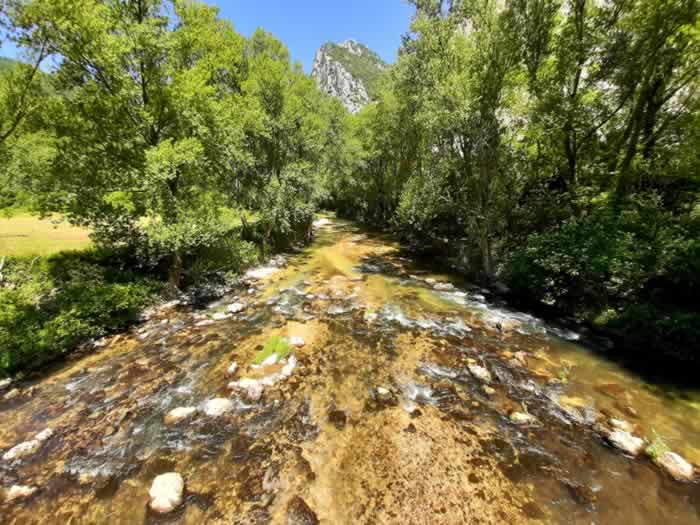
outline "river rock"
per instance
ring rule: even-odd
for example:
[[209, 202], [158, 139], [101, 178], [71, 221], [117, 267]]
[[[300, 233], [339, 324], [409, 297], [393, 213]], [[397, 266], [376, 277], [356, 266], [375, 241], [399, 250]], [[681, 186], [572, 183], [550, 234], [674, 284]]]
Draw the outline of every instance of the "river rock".
[[51, 428], [47, 428], [45, 429], [35, 436], [35, 439], [39, 441], [43, 444], [45, 442], [53, 436], [54, 432]]
[[246, 305], [244, 303], [240, 302], [236, 302], [228, 306], [227, 311], [233, 314], [236, 314], [241, 312], [245, 310], [246, 309]]
[[644, 440], [631, 434], [626, 431], [616, 429], [604, 431], [604, 438], [614, 447], [632, 456], [638, 456], [643, 451], [645, 444]]
[[34, 454], [41, 448], [42, 444], [39, 440], [34, 439], [18, 444], [3, 455], [3, 461], [13, 461], [19, 459], [21, 459]]
[[666, 451], [653, 459], [654, 463], [665, 471], [676, 480], [684, 482], [692, 481], [694, 477], [694, 467], [679, 455], [673, 452]]
[[24, 458], [34, 454], [38, 451], [47, 440], [51, 438], [54, 433], [52, 429], [47, 428], [35, 436], [34, 439], [18, 444], [3, 455], [3, 461], [12, 461]]
[[38, 489], [37, 487], [29, 486], [18, 485], [14, 485], [5, 491], [5, 495], [4, 498], [6, 502], [11, 502], [22, 499], [25, 499], [33, 495]]
[[206, 319], [204, 320], [199, 321], [194, 325], [197, 327], [204, 327], [212, 325], [216, 322], [215, 321], [211, 319]]
[[8, 401], [17, 398], [20, 394], [20, 390], [16, 388], [14, 388], [8, 392], [4, 395], [4, 400]]
[[256, 401], [260, 400], [264, 392], [264, 386], [260, 381], [249, 378], [245, 378], [229, 383], [228, 387], [232, 390], [238, 390], [243, 391], [248, 399], [252, 401]]
[[238, 368], [238, 364], [236, 362], [232, 362], [230, 366], [228, 368], [226, 373], [230, 376], [236, 375], [235, 374]]
[[518, 425], [530, 425], [535, 424], [538, 422], [535, 416], [531, 414], [522, 412], [513, 412], [510, 416], [510, 421]]
[[219, 312], [212, 315], [212, 319], [215, 321], [220, 321], [225, 320], [231, 318], [231, 315], [223, 312]]
[[291, 336], [288, 341], [291, 346], [296, 347], [302, 347], [306, 344], [303, 338], [298, 336]]
[[193, 416], [198, 410], [194, 407], [177, 407], [166, 414], [164, 421], [166, 425], [175, 425]]
[[496, 390], [490, 386], [486, 385], [483, 388], [484, 393], [490, 396], [494, 395], [496, 392]]
[[440, 282], [441, 283], [436, 283], [433, 287], [434, 290], [439, 291], [450, 291], [455, 289], [454, 285], [450, 283], [446, 283]]
[[181, 505], [183, 501], [184, 481], [180, 474], [172, 472], [160, 475], [155, 478], [149, 491], [150, 500], [150, 508], [154, 511], [162, 514], [171, 512]]
[[234, 408], [234, 404], [231, 400], [223, 398], [216, 398], [207, 401], [204, 403], [202, 408], [205, 414], [210, 417], [219, 417], [230, 411]]
[[287, 360], [287, 361], [280, 372], [281, 379], [286, 379], [290, 377], [297, 365], [297, 360], [295, 356], [291, 355]]
[[631, 424], [629, 422], [615, 418], [611, 418], [608, 422], [613, 429], [619, 430], [625, 432], [631, 433], [633, 429]]
[[485, 383], [489, 383], [492, 381], [492, 377], [489, 371], [485, 367], [475, 364], [468, 364], [467, 368], [472, 375], [477, 379]]
[[287, 509], [287, 525], [318, 525], [319, 521], [317, 516], [301, 497], [295, 496], [289, 503]]
[[0, 380], [0, 392], [5, 390], [9, 388], [10, 387], [12, 383], [12, 379], [10, 378], [5, 378], [7, 379]]
[[519, 351], [514, 353], [513, 360], [520, 364], [521, 366], [526, 367], [527, 365], [527, 355], [525, 352]]

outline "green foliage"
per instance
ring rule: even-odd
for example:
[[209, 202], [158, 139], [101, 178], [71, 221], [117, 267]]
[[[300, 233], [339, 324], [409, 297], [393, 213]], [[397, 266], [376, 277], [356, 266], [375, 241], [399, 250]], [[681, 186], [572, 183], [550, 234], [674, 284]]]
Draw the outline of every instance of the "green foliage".
[[277, 336], [273, 336], [268, 339], [262, 350], [256, 353], [254, 361], [255, 364], [259, 365], [265, 361], [269, 357], [275, 353], [277, 356], [277, 361], [286, 358], [291, 352], [291, 347], [285, 338]]
[[90, 338], [99, 337], [127, 326], [136, 320], [141, 310], [152, 300], [162, 287], [156, 280], [115, 265], [120, 258], [118, 254], [89, 251], [55, 255], [47, 258], [7, 258], [0, 283], [0, 375], [35, 368], [74, 348], [78, 344]]
[[416, 247], [448, 256], [475, 278], [504, 281], [518, 294], [537, 299], [629, 336], [642, 332], [653, 347], [690, 359], [700, 325], [694, 313], [698, 288], [700, 180], [697, 175], [700, 132], [698, 87], [700, 56], [697, 2], [653, 0], [606, 4], [575, 1], [560, 4], [549, 0], [511, 0], [496, 8], [489, 1], [449, 2], [414, 0], [417, 12], [399, 57], [377, 95], [377, 101], [352, 118], [345, 150], [356, 153], [326, 185], [326, 201], [341, 214], [395, 229]]

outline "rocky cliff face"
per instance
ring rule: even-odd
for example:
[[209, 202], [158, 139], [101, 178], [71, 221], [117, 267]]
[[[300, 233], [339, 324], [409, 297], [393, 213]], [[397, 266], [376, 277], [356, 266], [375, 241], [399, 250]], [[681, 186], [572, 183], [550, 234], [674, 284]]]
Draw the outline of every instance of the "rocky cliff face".
[[350, 112], [357, 113], [361, 108], [372, 100], [378, 79], [388, 66], [377, 55], [365, 46], [353, 40], [348, 40], [340, 44], [326, 43], [318, 51], [314, 61], [311, 75], [323, 91], [339, 99]]

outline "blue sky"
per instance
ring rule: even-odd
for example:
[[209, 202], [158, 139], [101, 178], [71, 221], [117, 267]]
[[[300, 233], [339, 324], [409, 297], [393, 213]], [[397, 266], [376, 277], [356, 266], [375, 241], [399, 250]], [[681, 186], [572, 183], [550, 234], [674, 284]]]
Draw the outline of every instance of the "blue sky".
[[[302, 62], [306, 71], [310, 70], [316, 50], [327, 41], [339, 42], [351, 38], [360, 41], [375, 51], [388, 63], [395, 60], [401, 37], [408, 29], [414, 8], [404, 0], [207, 0], [220, 7], [222, 17], [232, 21], [236, 30], [246, 36], [250, 36], [258, 26], [271, 32], [287, 45], [294, 60]], [[0, 50], [2, 56], [16, 56], [17, 50], [6, 42]]]

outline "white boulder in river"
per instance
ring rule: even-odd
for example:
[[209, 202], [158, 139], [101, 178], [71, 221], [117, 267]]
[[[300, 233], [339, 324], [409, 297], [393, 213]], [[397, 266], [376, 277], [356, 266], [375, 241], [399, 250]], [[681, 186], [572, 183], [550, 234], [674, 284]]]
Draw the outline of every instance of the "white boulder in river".
[[164, 421], [166, 425], [175, 425], [189, 418], [194, 415], [198, 410], [194, 407], [177, 407], [172, 410], [165, 415]]
[[181, 475], [173, 472], [160, 475], [155, 478], [149, 492], [150, 500], [150, 508], [157, 513], [167, 513], [171, 512], [181, 505], [183, 501], [184, 481]]
[[645, 442], [641, 438], [637, 437], [626, 431], [617, 429], [617, 430], [608, 431], [605, 435], [605, 437], [609, 443], [618, 449], [632, 456], [637, 456], [644, 450]]
[[678, 481], [692, 481], [694, 478], [694, 467], [679, 455], [673, 452], [667, 451], [654, 458], [654, 463], [667, 472], [671, 476]]

